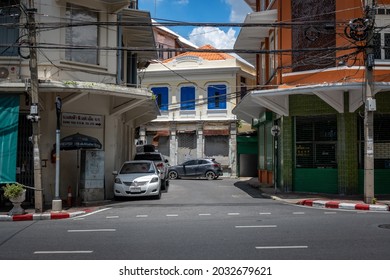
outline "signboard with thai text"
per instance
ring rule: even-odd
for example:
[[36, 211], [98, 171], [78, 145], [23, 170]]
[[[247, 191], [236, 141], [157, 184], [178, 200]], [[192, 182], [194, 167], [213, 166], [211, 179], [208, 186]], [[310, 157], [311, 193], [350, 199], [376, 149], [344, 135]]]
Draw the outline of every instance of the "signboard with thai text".
[[82, 114], [76, 113], [68, 113], [62, 112], [62, 126], [81, 127], [97, 128], [101, 128], [103, 127], [104, 117], [101, 115]]

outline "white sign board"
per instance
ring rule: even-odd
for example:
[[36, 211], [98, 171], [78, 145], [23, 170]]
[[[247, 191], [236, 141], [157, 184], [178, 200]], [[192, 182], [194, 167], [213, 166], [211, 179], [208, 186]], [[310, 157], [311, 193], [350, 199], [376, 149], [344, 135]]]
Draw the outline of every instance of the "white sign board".
[[62, 126], [77, 127], [102, 128], [103, 127], [104, 117], [101, 115], [80, 114], [78, 113], [67, 113], [63, 112], [62, 115]]

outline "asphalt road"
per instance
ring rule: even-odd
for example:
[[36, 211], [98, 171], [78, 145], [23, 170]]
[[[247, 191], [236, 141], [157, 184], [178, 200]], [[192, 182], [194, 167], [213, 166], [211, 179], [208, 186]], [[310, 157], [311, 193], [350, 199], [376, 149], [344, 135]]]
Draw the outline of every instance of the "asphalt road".
[[213, 180], [173, 180], [167, 193], [163, 193], [161, 200], [141, 199], [120, 201], [109, 205], [96, 212], [70, 219], [58, 220], [14, 222], [4, 222], [0, 224], [0, 259], [7, 260], [21, 259], [26, 260], [70, 260], [74, 259], [89, 260], [269, 260], [344, 260], [390, 259], [390, 213], [379, 213], [322, 209], [298, 206], [262, 198], [258, 191], [234, 179]]

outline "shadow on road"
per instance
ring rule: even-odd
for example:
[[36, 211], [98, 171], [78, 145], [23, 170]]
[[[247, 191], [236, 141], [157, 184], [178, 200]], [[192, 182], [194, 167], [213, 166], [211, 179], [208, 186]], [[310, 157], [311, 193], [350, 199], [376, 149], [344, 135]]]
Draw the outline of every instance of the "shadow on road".
[[235, 183], [234, 182], [234, 186], [240, 189], [250, 195], [251, 197], [256, 198], [262, 198], [260, 199], [266, 198], [262, 196], [260, 191], [259, 189], [252, 186], [246, 181], [240, 181]]

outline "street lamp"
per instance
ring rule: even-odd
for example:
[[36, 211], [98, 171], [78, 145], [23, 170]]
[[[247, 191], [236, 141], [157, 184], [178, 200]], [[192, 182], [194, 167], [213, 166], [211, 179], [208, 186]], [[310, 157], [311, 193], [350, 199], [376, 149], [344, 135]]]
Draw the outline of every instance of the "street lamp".
[[55, 103], [56, 109], [57, 122], [56, 127], [56, 165], [55, 186], [55, 196], [53, 201], [52, 202], [52, 210], [55, 211], [61, 211], [62, 209], [62, 201], [59, 194], [59, 190], [60, 162], [60, 120], [61, 114], [62, 102], [61, 98], [57, 95]]

